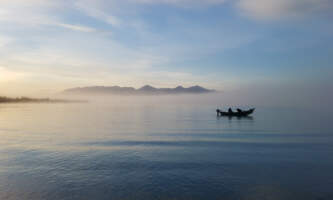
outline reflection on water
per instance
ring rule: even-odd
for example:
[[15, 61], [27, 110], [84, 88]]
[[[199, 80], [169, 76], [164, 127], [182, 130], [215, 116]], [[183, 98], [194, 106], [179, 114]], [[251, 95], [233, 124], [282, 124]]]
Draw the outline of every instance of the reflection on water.
[[305, 112], [276, 109], [257, 109], [253, 117], [243, 118], [216, 117], [214, 107], [182, 104], [162, 105], [151, 103], [132, 104], [128, 103], [91, 103], [87, 104], [0, 104], [0, 199], [154, 199], [228, 199], [233, 200], [284, 199], [333, 199], [333, 158], [333, 135], [330, 129], [330, 119], [319, 115], [315, 118], [310, 118]]
[[215, 118], [220, 119], [220, 118], [224, 119], [222, 118], [226, 119], [226, 118], [230, 120], [234, 119], [241, 120], [253, 120], [253, 117], [251, 116], [218, 116]]

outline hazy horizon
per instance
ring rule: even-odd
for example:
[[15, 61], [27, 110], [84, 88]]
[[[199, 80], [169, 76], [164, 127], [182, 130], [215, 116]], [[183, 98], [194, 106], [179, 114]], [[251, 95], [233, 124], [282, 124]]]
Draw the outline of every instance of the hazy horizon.
[[332, 101], [333, 69], [333, 30], [331, 24], [333, 5], [331, 1], [325, 0], [286, 1], [274, 0], [211, 0], [207, 1], [187, 0], [136, 0], [114, 1], [99, 0], [95, 1], [77, 0], [64, 1], [38, 0], [12, 0], [0, 2], [0, 95], [13, 96], [51, 97], [68, 88], [96, 85], [113, 85], [138, 87], [148, 84], [157, 87], [169, 87], [198, 85], [233, 95], [236, 101], [240, 98], [260, 102], [266, 97], [278, 104], [280, 99], [282, 105], [296, 106], [300, 103], [315, 107], [319, 104], [332, 107], [329, 102]]

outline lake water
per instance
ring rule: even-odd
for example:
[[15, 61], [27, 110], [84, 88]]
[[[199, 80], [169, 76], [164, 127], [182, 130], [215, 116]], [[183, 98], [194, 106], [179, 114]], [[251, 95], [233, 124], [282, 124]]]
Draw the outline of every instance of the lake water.
[[216, 107], [202, 104], [170, 103], [157, 104], [150, 102], [133, 103], [129, 102], [93, 103], [73, 104], [0, 104], [0, 199], [4, 200], [109, 199], [117, 200], [136, 199], [171, 199], [276, 200], [333, 200], [333, 145], [332, 118], [328, 113], [311, 115], [307, 110], [275, 108], [257, 108], [252, 118], [217, 118], [215, 112]]

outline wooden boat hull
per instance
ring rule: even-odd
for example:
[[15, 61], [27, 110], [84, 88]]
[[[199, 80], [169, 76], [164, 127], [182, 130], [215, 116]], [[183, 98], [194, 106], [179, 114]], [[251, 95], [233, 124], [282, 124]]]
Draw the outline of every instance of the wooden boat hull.
[[238, 117], [246, 117], [253, 113], [255, 109], [256, 108], [253, 108], [245, 111], [239, 112], [231, 112], [231, 113], [218, 110], [217, 111], [217, 115], [220, 116]]

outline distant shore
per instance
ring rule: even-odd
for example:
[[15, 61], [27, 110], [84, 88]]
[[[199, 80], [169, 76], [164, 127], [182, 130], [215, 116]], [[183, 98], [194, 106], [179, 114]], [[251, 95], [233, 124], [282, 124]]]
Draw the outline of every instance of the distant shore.
[[87, 101], [73, 100], [67, 100], [59, 99], [41, 98], [37, 98], [21, 97], [13, 98], [2, 96], [0, 96], [0, 103], [81, 103], [85, 102]]
[[137, 89], [133, 87], [108, 86], [97, 86], [79, 87], [75, 88], [67, 89], [62, 92], [62, 94], [69, 95], [90, 95], [88, 96], [95, 95], [139, 95], [137, 96], [144, 95], [166, 95], [189, 94], [199, 94], [216, 92], [216, 90], [208, 89], [205, 88], [198, 85], [192, 86], [187, 88], [182, 86], [181, 85], [174, 88], [157, 88], [150, 85], [146, 85], [142, 87]]

